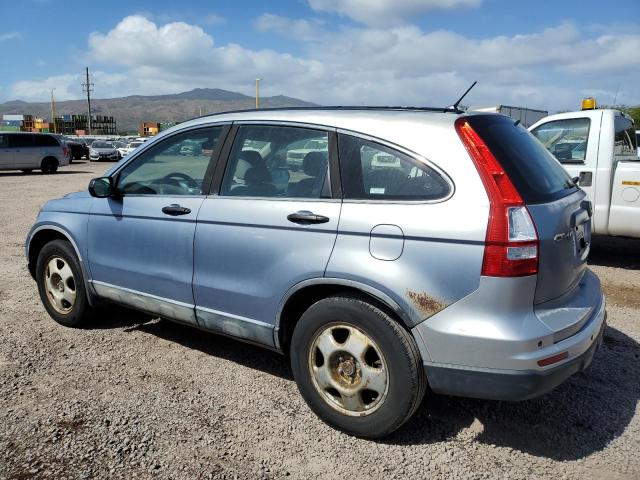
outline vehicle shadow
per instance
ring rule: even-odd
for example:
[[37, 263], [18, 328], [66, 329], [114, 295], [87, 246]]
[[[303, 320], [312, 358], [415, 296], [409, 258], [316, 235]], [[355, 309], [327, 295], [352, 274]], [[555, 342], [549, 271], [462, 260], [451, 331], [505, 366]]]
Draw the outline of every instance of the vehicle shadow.
[[640, 270], [640, 239], [623, 237], [594, 236], [592, 239], [588, 263], [594, 265], [621, 268], [635, 270]]
[[242, 342], [238, 340], [198, 329], [187, 325], [183, 325], [122, 307], [110, 306], [87, 328], [96, 329], [124, 328], [125, 332], [136, 330], [151, 334], [168, 341], [176, 342], [188, 348], [198, 350], [206, 354], [220, 358], [288, 380], [293, 380], [288, 361], [283, 355], [264, 348]]
[[561, 461], [580, 459], [601, 450], [622, 434], [634, 416], [640, 396], [640, 350], [637, 342], [615, 329], [607, 326], [602, 345], [587, 370], [572, 377], [553, 391], [537, 399], [520, 402], [487, 401], [435, 395], [429, 393], [413, 419], [387, 439], [383, 439], [381, 443], [402, 444], [429, 443], [454, 439], [470, 445], [475, 442], [512, 448], [529, 454]]
[[[22, 177], [39, 176], [48, 175], [38, 171], [34, 171], [29, 173], [25, 173], [20, 171], [10, 171], [8, 172], [0, 172], [0, 177]], [[50, 176], [53, 178], [58, 175], [75, 174], [86, 174], [90, 172], [84, 171], [60, 169], [54, 174]]]
[[[455, 441], [471, 446], [476, 442], [510, 448], [536, 456], [562, 461], [583, 458], [603, 449], [622, 434], [633, 418], [640, 398], [640, 346], [636, 341], [612, 327], [606, 327], [603, 343], [586, 371], [573, 376], [553, 391], [537, 399], [520, 402], [507, 402], [471, 399], [439, 395], [429, 392], [413, 418], [397, 431], [378, 442], [385, 444], [405, 445]], [[287, 358], [278, 353], [222, 336], [122, 308], [118, 308], [97, 323], [94, 328], [122, 328], [126, 331], [141, 331], [204, 353], [288, 380], [294, 381]]]

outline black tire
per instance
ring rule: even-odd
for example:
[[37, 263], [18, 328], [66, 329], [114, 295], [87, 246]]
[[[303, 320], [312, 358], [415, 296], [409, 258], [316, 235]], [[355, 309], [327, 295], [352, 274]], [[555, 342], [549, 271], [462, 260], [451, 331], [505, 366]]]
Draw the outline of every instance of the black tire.
[[[84, 279], [76, 254], [71, 244], [64, 240], [55, 240], [46, 244], [39, 253], [36, 266], [36, 280], [41, 301], [49, 314], [56, 322], [64, 326], [77, 328], [84, 325], [94, 316], [94, 312], [88, 302]], [[75, 301], [68, 312], [60, 312], [54, 306], [54, 302], [47, 292], [47, 266], [56, 258], [62, 259], [70, 268], [73, 275], [73, 288], [75, 292]], [[65, 284], [64, 288], [70, 286]]]
[[[422, 401], [427, 384], [418, 348], [411, 334], [386, 313], [363, 298], [347, 295], [336, 295], [316, 302], [303, 314], [295, 328], [291, 343], [290, 355], [293, 374], [301, 394], [311, 409], [325, 422], [331, 426], [354, 436], [373, 439], [384, 437], [398, 428], [412, 416]], [[364, 416], [343, 414], [328, 402], [318, 390], [312, 377], [309, 355], [315, 338], [330, 325], [336, 322], [355, 327], [372, 340], [381, 351], [388, 374], [386, 396], [372, 412]]]
[[22, 169], [22, 172], [26, 174], [28, 174], [32, 173], [33, 169]]
[[53, 157], [47, 157], [42, 160], [41, 165], [41, 169], [42, 173], [47, 174], [52, 174], [56, 173], [59, 165], [59, 163], [57, 159]]

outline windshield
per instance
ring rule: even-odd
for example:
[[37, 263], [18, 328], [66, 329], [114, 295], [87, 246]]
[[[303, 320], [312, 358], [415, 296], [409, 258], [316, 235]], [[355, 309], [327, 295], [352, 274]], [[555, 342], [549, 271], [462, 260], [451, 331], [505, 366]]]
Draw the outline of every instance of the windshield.
[[113, 148], [113, 145], [110, 143], [102, 141], [96, 141], [92, 143], [92, 148], [101, 148], [106, 149]]

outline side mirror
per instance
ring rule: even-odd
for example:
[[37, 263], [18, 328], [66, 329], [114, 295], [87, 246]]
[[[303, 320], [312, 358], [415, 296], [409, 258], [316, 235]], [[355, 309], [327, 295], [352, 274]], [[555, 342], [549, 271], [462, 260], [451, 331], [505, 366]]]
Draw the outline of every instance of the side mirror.
[[90, 181], [88, 189], [91, 196], [99, 198], [104, 198], [112, 196], [114, 192], [114, 188], [112, 184], [112, 180], [111, 177], [98, 177], [100, 178], [95, 178]]

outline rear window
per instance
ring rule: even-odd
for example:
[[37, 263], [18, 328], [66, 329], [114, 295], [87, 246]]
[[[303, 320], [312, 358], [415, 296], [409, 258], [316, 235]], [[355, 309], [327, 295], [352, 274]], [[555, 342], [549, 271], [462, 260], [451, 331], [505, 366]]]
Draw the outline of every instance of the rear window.
[[629, 119], [622, 116], [616, 116], [614, 126], [615, 130], [614, 145], [614, 155], [621, 156], [637, 156], [636, 144], [635, 131], [633, 122]]
[[525, 203], [533, 204], [538, 203], [546, 203], [573, 193], [578, 189], [564, 168], [544, 146], [522, 126], [517, 124], [510, 118], [498, 115], [475, 115], [467, 117], [467, 121], [483, 140], [500, 163], [520, 194]]

